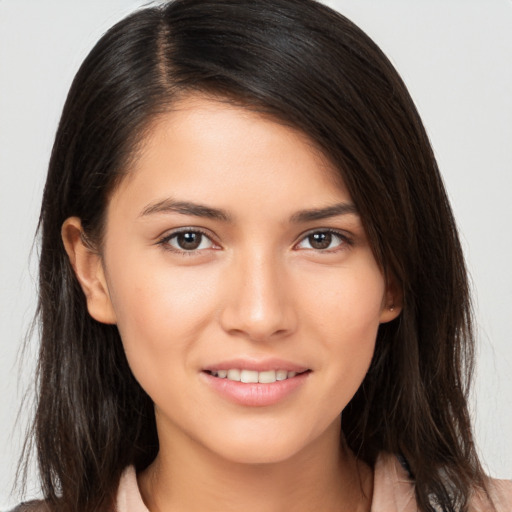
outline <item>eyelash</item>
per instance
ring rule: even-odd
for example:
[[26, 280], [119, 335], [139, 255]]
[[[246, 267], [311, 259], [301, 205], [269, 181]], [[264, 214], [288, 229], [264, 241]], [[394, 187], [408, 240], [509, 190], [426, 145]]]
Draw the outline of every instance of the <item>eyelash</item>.
[[[157, 244], [162, 246], [164, 250], [186, 256], [195, 256], [206, 249], [195, 249], [189, 250], [179, 249], [170, 245], [169, 242], [181, 234], [191, 233], [200, 235], [207, 238], [214, 246], [217, 243], [213, 240], [211, 235], [205, 231], [198, 228], [182, 228], [167, 235], [158, 240]], [[329, 254], [336, 253], [353, 245], [354, 243], [353, 239], [346, 234], [340, 231], [332, 229], [316, 229], [305, 233], [301, 236], [298, 242], [294, 244], [294, 248], [305, 241], [310, 237], [316, 234], [327, 234], [336, 236], [340, 239], [340, 243], [334, 249], [323, 249], [307, 248], [307, 250], [311, 250], [320, 253], [325, 253]]]
[[198, 228], [193, 228], [187, 227], [174, 231], [158, 240], [157, 244], [162, 246], [164, 250], [172, 252], [180, 255], [189, 256], [194, 256], [198, 254], [201, 250], [197, 249], [191, 250], [186, 250], [177, 248], [170, 245], [169, 242], [173, 239], [177, 237], [181, 234], [185, 234], [189, 233], [198, 234], [208, 239], [214, 245], [216, 245], [211, 235], [205, 231]]
[[349, 247], [354, 245], [354, 240], [345, 233], [338, 230], [325, 228], [327, 229], [315, 229], [301, 235], [299, 242], [293, 247], [296, 247], [302, 243], [310, 237], [316, 234], [324, 234], [333, 235], [340, 239], [339, 245], [332, 249], [317, 249], [313, 248], [309, 249], [319, 253], [323, 253], [332, 254], [347, 249], [347, 245]]

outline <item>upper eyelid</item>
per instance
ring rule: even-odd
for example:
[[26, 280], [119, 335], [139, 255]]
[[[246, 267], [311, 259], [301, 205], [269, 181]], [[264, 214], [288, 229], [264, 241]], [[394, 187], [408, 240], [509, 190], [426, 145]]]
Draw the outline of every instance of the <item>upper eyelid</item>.
[[[167, 231], [162, 235], [157, 238], [157, 243], [162, 243], [168, 241], [181, 233], [192, 232], [196, 232], [201, 234], [211, 240], [212, 243], [221, 246], [217, 236], [207, 229], [195, 226], [182, 226], [184, 227], [175, 228], [169, 231]], [[324, 228], [320, 227], [318, 228], [313, 228], [301, 233], [292, 244], [294, 248], [307, 237], [315, 233], [331, 233], [338, 236], [348, 243], [352, 243], [353, 235], [344, 230], [328, 227]]]
[[306, 232], [301, 235], [293, 245], [293, 248], [299, 250], [298, 246], [304, 242], [307, 238], [313, 234], [318, 233], [330, 233], [334, 235], [339, 237], [342, 241], [337, 246], [331, 249], [322, 249], [306, 248], [302, 250], [311, 250], [319, 253], [330, 254], [337, 252], [341, 250], [346, 249], [354, 245], [354, 237], [348, 233], [346, 231], [332, 228], [316, 228]]
[[[165, 250], [177, 254], [193, 256], [194, 255], [198, 255], [204, 251], [211, 250], [216, 250], [221, 247], [215, 236], [214, 236], [207, 230], [196, 227], [184, 227], [178, 228], [166, 232], [157, 238], [155, 245], [160, 246]], [[186, 233], [191, 232], [199, 233], [208, 239], [214, 247], [212, 247], [201, 249], [193, 249], [189, 250], [173, 247], [170, 241], [175, 237], [181, 233]]]
[[346, 240], [351, 240], [353, 237], [353, 235], [345, 230], [334, 228], [316, 228], [305, 231], [297, 237], [297, 241], [294, 243], [296, 244], [301, 241], [305, 238], [313, 234], [318, 233], [331, 233], [337, 235]]
[[160, 242], [166, 240], [168, 240], [181, 233], [194, 232], [199, 233], [205, 236], [215, 243], [218, 243], [217, 238], [212, 232], [206, 229], [198, 227], [188, 226], [177, 228], [165, 231], [162, 235], [158, 236], [158, 241]]

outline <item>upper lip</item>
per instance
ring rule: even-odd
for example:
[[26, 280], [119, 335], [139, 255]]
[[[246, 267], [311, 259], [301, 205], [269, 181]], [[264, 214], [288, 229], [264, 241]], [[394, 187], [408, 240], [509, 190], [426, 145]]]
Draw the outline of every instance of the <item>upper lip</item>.
[[309, 369], [308, 367], [285, 360], [276, 358], [256, 359], [242, 358], [237, 358], [214, 363], [203, 368], [203, 371], [213, 371], [234, 369], [258, 371], [259, 372], [274, 370], [280, 370], [293, 371], [299, 373], [306, 371]]

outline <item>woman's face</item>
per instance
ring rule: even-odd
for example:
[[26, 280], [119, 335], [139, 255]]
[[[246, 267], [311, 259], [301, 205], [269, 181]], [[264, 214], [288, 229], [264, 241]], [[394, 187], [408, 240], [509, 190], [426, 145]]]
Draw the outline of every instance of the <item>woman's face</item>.
[[339, 437], [339, 415], [361, 384], [372, 358], [378, 325], [395, 317], [399, 309], [390, 310], [393, 299], [369, 246], [361, 221], [345, 187], [335, 182], [333, 169], [304, 135], [249, 110], [197, 96], [181, 101], [174, 110], [160, 118], [150, 131], [134, 167], [113, 194], [109, 204], [99, 281], [104, 280], [107, 293], [102, 303], [88, 292], [89, 310], [100, 321], [116, 321], [133, 374], [155, 403], [161, 447], [173, 439], [196, 444], [230, 460], [241, 462], [269, 462], [285, 460], [321, 439]]

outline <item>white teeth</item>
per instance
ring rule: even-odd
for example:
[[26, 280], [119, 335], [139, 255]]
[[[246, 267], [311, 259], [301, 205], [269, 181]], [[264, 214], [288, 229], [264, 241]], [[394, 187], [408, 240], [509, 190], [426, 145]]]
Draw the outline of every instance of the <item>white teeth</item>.
[[240, 378], [240, 370], [236, 369], [229, 369], [227, 372], [227, 376], [228, 380], [238, 381], [242, 380]]
[[272, 370], [268, 371], [259, 372], [258, 381], [260, 383], [272, 383], [276, 381], [276, 371]]
[[240, 377], [240, 381], [246, 383], [258, 383], [258, 373], [257, 371], [245, 370], [245, 369], [241, 371]]
[[282, 370], [269, 370], [260, 372], [251, 370], [230, 369], [228, 370], [223, 370], [211, 371], [212, 375], [219, 378], [226, 378], [229, 380], [246, 383], [258, 383], [269, 384], [278, 381], [282, 381], [296, 376], [298, 372]]
[[288, 374], [289, 373], [285, 370], [277, 370], [276, 373], [276, 380], [281, 381], [279, 380], [284, 380], [287, 378]]

